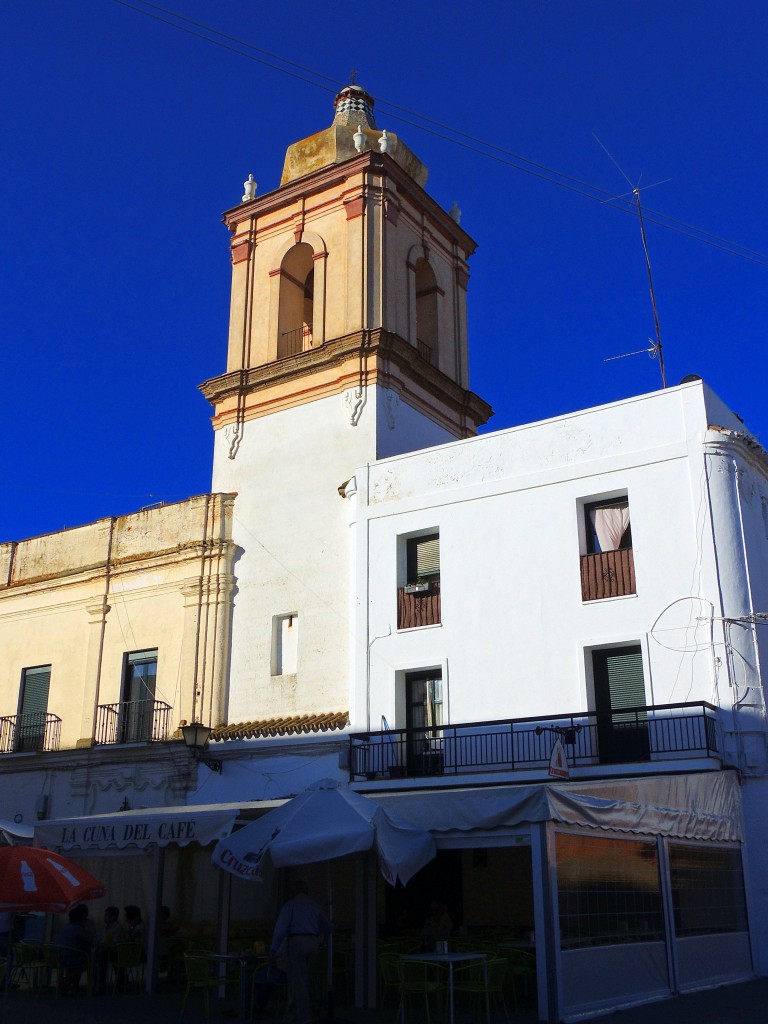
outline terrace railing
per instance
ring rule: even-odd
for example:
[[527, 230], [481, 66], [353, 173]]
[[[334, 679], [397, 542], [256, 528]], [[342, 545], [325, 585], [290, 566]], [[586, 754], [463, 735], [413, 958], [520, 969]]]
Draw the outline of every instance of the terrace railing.
[[406, 730], [394, 729], [350, 735], [350, 780], [454, 775], [484, 772], [547, 769], [555, 742], [560, 738], [570, 767], [719, 757], [717, 708], [705, 702], [627, 708], [611, 711], [446, 725]]

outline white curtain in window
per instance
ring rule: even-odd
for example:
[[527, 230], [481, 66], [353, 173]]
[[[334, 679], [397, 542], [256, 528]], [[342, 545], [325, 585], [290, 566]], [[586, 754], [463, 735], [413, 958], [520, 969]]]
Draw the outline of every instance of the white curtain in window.
[[617, 550], [622, 538], [628, 527], [630, 520], [628, 502], [621, 504], [598, 508], [590, 510], [590, 517], [598, 538], [601, 551]]

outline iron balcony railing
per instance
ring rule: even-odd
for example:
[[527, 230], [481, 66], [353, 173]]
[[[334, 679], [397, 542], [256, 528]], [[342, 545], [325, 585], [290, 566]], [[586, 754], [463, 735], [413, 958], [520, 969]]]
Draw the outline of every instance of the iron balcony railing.
[[311, 324], [303, 324], [302, 326], [290, 331], [284, 332], [280, 335], [278, 349], [278, 358], [283, 358], [289, 356], [298, 354], [307, 349], [312, 348], [313, 337]]
[[168, 738], [171, 706], [164, 702], [149, 699], [137, 701], [98, 705], [94, 740], [98, 744], [115, 744], [164, 741]]
[[61, 720], [58, 716], [45, 712], [33, 712], [0, 717], [0, 753], [30, 752], [39, 751], [54, 751], [59, 749], [60, 742]]
[[569, 767], [719, 757], [717, 708], [705, 702], [624, 708], [612, 711], [472, 723], [354, 734], [350, 736], [350, 780], [454, 775], [483, 772], [548, 769], [555, 741], [561, 739]]
[[419, 356], [429, 364], [433, 364], [433, 348], [422, 340], [417, 338], [417, 349]]

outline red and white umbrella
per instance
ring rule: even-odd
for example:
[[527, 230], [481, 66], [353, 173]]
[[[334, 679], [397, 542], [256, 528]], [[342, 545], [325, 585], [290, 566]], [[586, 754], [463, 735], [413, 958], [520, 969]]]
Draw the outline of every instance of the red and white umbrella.
[[81, 902], [102, 897], [105, 891], [103, 885], [93, 876], [76, 863], [61, 855], [43, 848], [24, 846], [1, 846], [0, 851], [0, 911], [12, 912], [31, 911], [41, 911], [65, 913]]

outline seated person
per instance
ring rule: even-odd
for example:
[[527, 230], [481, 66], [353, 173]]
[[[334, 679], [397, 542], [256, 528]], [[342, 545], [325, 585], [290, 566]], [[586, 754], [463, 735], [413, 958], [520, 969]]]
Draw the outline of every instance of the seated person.
[[167, 974], [172, 981], [184, 973], [183, 955], [185, 944], [184, 939], [180, 933], [180, 926], [172, 917], [170, 909], [166, 906], [160, 906], [158, 916], [158, 969], [161, 974]]
[[125, 937], [127, 941], [144, 943], [145, 939], [144, 925], [140, 909], [135, 905], [129, 905], [124, 908], [125, 933]]
[[87, 969], [92, 939], [87, 927], [88, 919], [88, 907], [84, 904], [80, 904], [68, 913], [69, 923], [62, 928], [57, 937], [56, 944], [59, 949], [60, 972], [59, 977], [59, 993], [73, 996], [78, 990], [83, 972]]
[[107, 907], [104, 912], [104, 916], [103, 925], [100, 937], [99, 945], [108, 950], [112, 950], [115, 945], [120, 942], [125, 941], [125, 935], [122, 927], [119, 922], [119, 911], [117, 907]]

